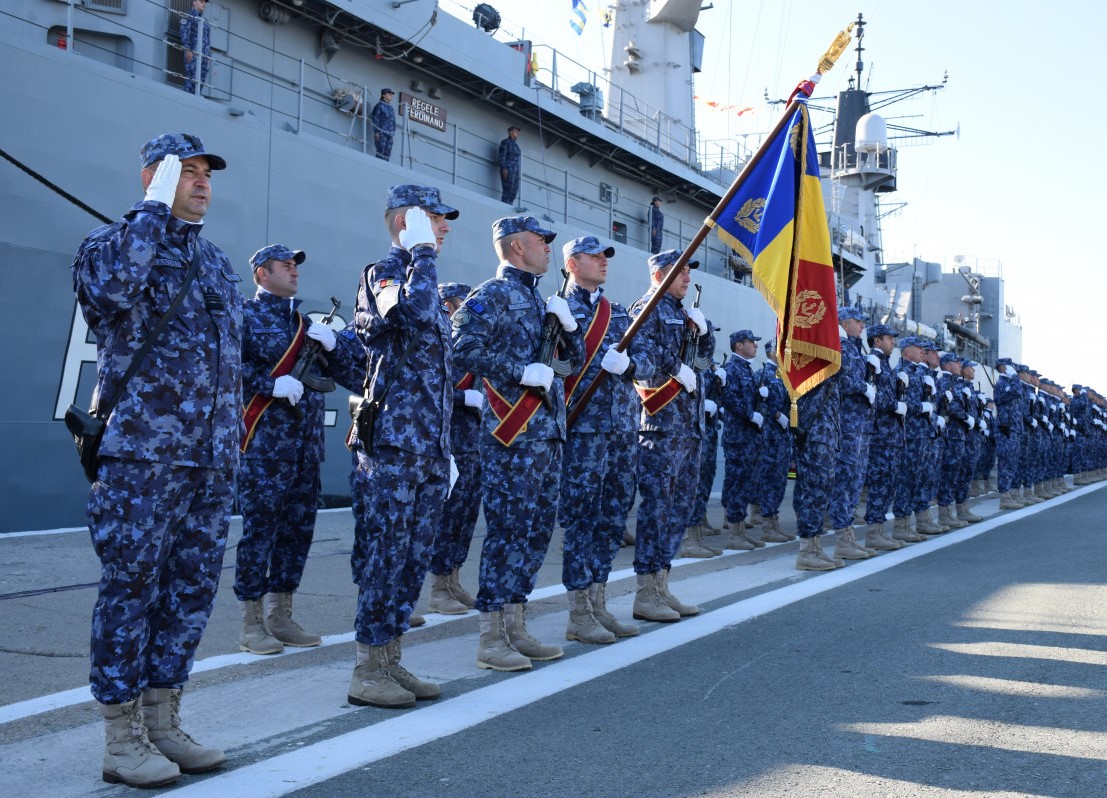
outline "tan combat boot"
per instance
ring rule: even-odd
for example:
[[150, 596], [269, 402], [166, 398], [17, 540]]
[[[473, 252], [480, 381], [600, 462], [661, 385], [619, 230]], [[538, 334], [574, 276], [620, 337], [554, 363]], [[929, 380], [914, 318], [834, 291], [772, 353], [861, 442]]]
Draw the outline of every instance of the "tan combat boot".
[[99, 704], [105, 724], [105, 748], [103, 757], [102, 774], [103, 781], [110, 783], [121, 783], [132, 787], [149, 788], [167, 785], [178, 779], [181, 773], [178, 765], [169, 760], [148, 739], [140, 698], [120, 704]]
[[559, 646], [542, 644], [528, 632], [525, 622], [525, 603], [506, 604], [504, 611], [505, 626], [511, 646], [530, 660], [545, 661], [554, 660], [563, 656], [563, 649]]
[[357, 706], [373, 706], [383, 708], [404, 708], [416, 706], [416, 698], [414, 694], [400, 685], [392, 676], [389, 664], [389, 652], [386, 646], [374, 646], [358, 642], [356, 648], [357, 653], [356, 662], [348, 692], [348, 703]]
[[787, 542], [792, 539], [782, 531], [779, 521], [779, 516], [772, 516], [764, 517], [763, 524], [762, 540], [767, 543], [778, 543]]
[[149, 740], [163, 755], [178, 766], [180, 772], [187, 774], [197, 774], [215, 770], [225, 764], [228, 759], [222, 750], [201, 745], [180, 727], [180, 705], [182, 690], [173, 688], [149, 688], [142, 693], [142, 713]]
[[660, 595], [657, 584], [658, 573], [637, 574], [637, 591], [633, 606], [632, 615], [634, 619], [668, 623], [680, 620], [680, 614], [669, 607]]
[[1026, 506], [1015, 495], [1012, 491], [1007, 491], [1000, 494], [999, 510], [1011, 510], [1020, 509]]
[[744, 529], [740, 531], [741, 536], [752, 544], [756, 548], [762, 548], [767, 544], [762, 540], [760, 531], [755, 528], [747, 521]]
[[966, 503], [963, 502], [956, 505], [956, 510], [957, 518], [968, 523], [976, 523], [984, 520], [983, 517], [973, 513]]
[[941, 524], [935, 524], [930, 517], [929, 510], [924, 510], [915, 512], [915, 534], [923, 538], [933, 537], [952, 528]]
[[460, 567], [452, 569], [447, 578], [449, 588], [451, 595], [468, 609], [474, 609], [476, 602], [475, 597], [468, 592], [460, 583]]
[[713, 557], [723, 555], [723, 550], [712, 545], [706, 542], [705, 537], [713, 533], [705, 525], [701, 524], [696, 527], [697, 531], [696, 536], [696, 543], [701, 547], [709, 552]]
[[668, 581], [670, 572], [669, 569], [663, 569], [656, 574], [656, 582], [659, 595], [666, 605], [676, 612], [682, 617], [690, 617], [700, 614], [699, 606], [683, 603], [669, 590]]
[[851, 540], [852, 536], [852, 529], [842, 528], [835, 530], [835, 545], [833, 559], [852, 560], [859, 560], [869, 558], [870, 554], [857, 546], [855, 542]]
[[305, 632], [302, 628], [292, 617], [292, 608], [293, 598], [292, 593], [271, 593], [266, 596], [267, 609], [266, 628], [270, 635], [285, 645], [296, 647], [313, 647], [321, 645], [323, 639], [319, 635]]
[[867, 525], [865, 537], [865, 548], [877, 551], [888, 551], [900, 549], [904, 544], [899, 541], [894, 541], [884, 535], [883, 529], [884, 525], [875, 523]]
[[911, 529], [909, 516], [896, 517], [893, 523], [893, 531], [891, 536], [892, 540], [908, 543], [920, 542], [926, 538], [914, 533]]
[[400, 638], [395, 638], [384, 646], [388, 655], [389, 672], [393, 679], [403, 688], [414, 695], [417, 701], [438, 699], [441, 695], [441, 689], [439, 685], [421, 680], [401, 665], [402, 647]]
[[618, 638], [638, 636], [641, 631], [634, 625], [621, 623], [606, 607], [606, 584], [593, 583], [589, 588], [588, 594], [594, 617], [605, 628]]
[[468, 608], [454, 596], [451, 587], [449, 575], [432, 574], [432, 585], [431, 594], [427, 607], [427, 612], [448, 615], [462, 615], [468, 612]]
[[695, 526], [687, 528], [678, 553], [678, 557], [687, 558], [709, 558], [715, 555], [700, 543], [698, 539], [699, 526]]
[[802, 538], [795, 566], [797, 570], [820, 571], [834, 570], [836, 566], [833, 561], [821, 555], [821, 551], [817, 543], [817, 538]]
[[943, 505], [939, 507], [938, 526], [944, 526], [950, 529], [960, 529], [968, 526], [968, 522], [959, 518], [954, 516], [951, 505]]
[[570, 609], [566, 634], [566, 640], [575, 640], [589, 644], [609, 644], [615, 642], [616, 638], [615, 634], [599, 623], [593, 612], [587, 590], [571, 590], [569, 594]]
[[745, 531], [743, 522], [736, 522], [731, 525], [731, 533], [725, 541], [723, 545], [727, 549], [747, 551], [756, 549], [757, 547], [753, 542], [745, 537], [744, 533]]
[[263, 599], [259, 598], [241, 602], [243, 617], [243, 628], [240, 636], [239, 647], [241, 651], [262, 655], [282, 653], [284, 647], [282, 643], [268, 632], [263, 621]]
[[480, 633], [476, 663], [479, 668], [510, 672], [532, 669], [531, 661], [513, 648], [507, 635], [503, 610], [492, 612], [480, 612]]
[[762, 515], [760, 506], [756, 504], [752, 504], [750, 507], [750, 512], [746, 520], [750, 526], [761, 526], [764, 520]]

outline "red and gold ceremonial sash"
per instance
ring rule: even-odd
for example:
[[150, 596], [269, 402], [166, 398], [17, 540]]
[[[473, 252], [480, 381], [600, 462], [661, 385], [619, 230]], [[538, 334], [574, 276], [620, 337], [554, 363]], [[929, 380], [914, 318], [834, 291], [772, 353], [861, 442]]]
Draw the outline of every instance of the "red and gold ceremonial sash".
[[475, 382], [475, 375], [471, 372], [467, 372], [454, 386], [456, 390], [471, 390]]
[[512, 404], [499, 394], [486, 378], [483, 382], [489, 406], [500, 422], [491, 434], [505, 446], [510, 446], [519, 434], [525, 430], [528, 423], [542, 403], [541, 395], [532, 388], [526, 388], [516, 403]]
[[[271, 396], [258, 393], [254, 395], [244, 410], [245, 433], [240, 446], [240, 452], [245, 452], [254, 434], [261, 416], [276, 398]], [[306, 329], [303, 315], [297, 314], [298, 324], [297, 330], [290, 345], [268, 375], [275, 378], [289, 374], [295, 364], [305, 339]]]
[[[683, 389], [683, 385], [673, 376], [668, 381], [656, 389], [635, 384], [635, 388], [641, 399], [644, 408], [649, 416], [653, 416], [676, 398]], [[681, 355], [683, 360], [685, 340], [681, 347]], [[684, 324], [689, 325], [694, 324], [691, 320], [686, 319]]]
[[606, 337], [611, 318], [611, 303], [607, 298], [601, 296], [595, 313], [584, 338], [585, 354], [585, 364], [578, 373], [565, 378], [566, 406], [570, 404], [570, 399], [581, 378], [586, 372]]

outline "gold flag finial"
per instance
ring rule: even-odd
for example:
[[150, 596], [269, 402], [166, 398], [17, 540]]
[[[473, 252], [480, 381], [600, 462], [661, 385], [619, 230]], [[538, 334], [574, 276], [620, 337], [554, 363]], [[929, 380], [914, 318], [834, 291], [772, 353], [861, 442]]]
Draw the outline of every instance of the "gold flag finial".
[[847, 48], [852, 37], [852, 32], [856, 23], [850, 23], [847, 28], [839, 32], [819, 62], [818, 66], [816, 71], [820, 74], [824, 74], [830, 71], [834, 66], [838, 59]]

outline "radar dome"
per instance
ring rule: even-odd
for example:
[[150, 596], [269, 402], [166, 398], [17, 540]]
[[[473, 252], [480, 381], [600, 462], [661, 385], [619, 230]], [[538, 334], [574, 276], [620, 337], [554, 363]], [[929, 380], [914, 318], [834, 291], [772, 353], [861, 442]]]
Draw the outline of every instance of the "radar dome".
[[877, 152], [887, 148], [887, 129], [885, 121], [880, 115], [871, 112], [864, 115], [857, 121], [855, 131], [855, 149], [859, 152]]

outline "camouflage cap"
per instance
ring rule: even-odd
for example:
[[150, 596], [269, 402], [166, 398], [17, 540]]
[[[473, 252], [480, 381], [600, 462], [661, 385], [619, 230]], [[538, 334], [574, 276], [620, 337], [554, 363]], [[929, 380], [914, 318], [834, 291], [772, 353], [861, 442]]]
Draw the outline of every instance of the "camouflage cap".
[[[671, 249], [673, 250], [667, 250], [651, 256], [648, 260], [650, 272], [652, 274], [663, 268], [670, 266], [677, 262], [683, 253], [683, 250]], [[687, 263], [688, 269], [693, 269], [698, 268], [700, 262], [691, 260]]]
[[887, 335], [888, 336], [897, 337], [898, 333], [894, 329], [887, 325], [882, 323], [877, 323], [866, 327], [866, 333], [868, 338], [874, 338]]
[[1008, 365], [1015, 366], [1014, 362], [1011, 358], [1007, 357], [1003, 357], [996, 360], [996, 367], [1000, 368]]
[[867, 320], [859, 308], [852, 306], [844, 306], [838, 308], [838, 318], [839, 322], [847, 319], [851, 319], [863, 322]]
[[940, 360], [940, 365], [945, 365], [952, 362], [956, 362], [959, 366], [962, 360], [958, 355], [948, 352], [941, 355]]
[[936, 352], [940, 351], [939, 348], [935, 342], [929, 339], [923, 337], [919, 337], [919, 346], [926, 351], [932, 351]]
[[442, 203], [439, 190], [433, 187], [408, 184], [390, 186], [388, 191], [386, 207], [388, 210], [407, 207], [420, 207], [434, 214], [440, 214], [451, 220], [457, 219], [460, 215], [458, 210]]
[[447, 282], [438, 284], [438, 294], [441, 301], [445, 301], [452, 298], [458, 298], [462, 299], [466, 298], [471, 291], [471, 286], [467, 284], [458, 282]]
[[533, 232], [543, 236], [547, 244], [551, 243], [556, 237], [556, 233], [543, 227], [535, 217], [527, 215], [505, 217], [495, 220], [492, 225], [492, 234], [493, 242], [498, 241], [509, 235], [524, 232]]
[[206, 157], [211, 170], [224, 170], [227, 165], [223, 158], [206, 152], [200, 137], [194, 135], [181, 133], [160, 135], [149, 141], [141, 148], [140, 157], [142, 168], [147, 168], [164, 159], [166, 155], [176, 155], [182, 160], [193, 157], [202, 156]]
[[381, 95], [388, 94], [394, 94], [394, 92], [392, 88], [382, 88], [380, 92]]
[[581, 253], [596, 255], [602, 254], [609, 258], [614, 256], [616, 249], [612, 246], [604, 246], [596, 236], [583, 236], [571, 240], [562, 246], [563, 259], [567, 259], [572, 256]]
[[732, 348], [736, 343], [744, 341], [761, 341], [760, 337], [754, 335], [750, 329], [741, 329], [730, 334], [730, 344]]
[[899, 340], [899, 346], [901, 350], [910, 347], [922, 347], [923, 345], [921, 339], [916, 336], [905, 336]]
[[1031, 372], [1031, 369], [1025, 364], [1020, 363], [1015, 365], [1016, 371], [1020, 373], [1026, 372], [1027, 373]]
[[298, 265], [303, 263], [306, 258], [306, 254], [301, 250], [293, 250], [281, 244], [271, 244], [260, 249], [251, 256], [249, 260], [251, 266], [255, 269], [261, 266], [270, 260], [292, 260]]
[[970, 359], [965, 358], [961, 358], [961, 363], [963, 368], [977, 368], [979, 364], [974, 361]]

